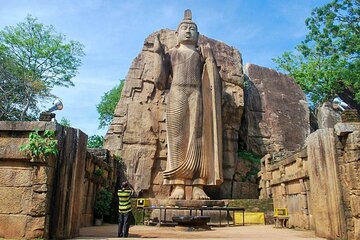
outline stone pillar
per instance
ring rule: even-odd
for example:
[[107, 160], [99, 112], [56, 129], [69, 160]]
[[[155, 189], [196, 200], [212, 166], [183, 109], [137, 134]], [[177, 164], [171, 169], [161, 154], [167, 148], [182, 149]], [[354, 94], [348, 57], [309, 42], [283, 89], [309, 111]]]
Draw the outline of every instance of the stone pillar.
[[342, 195], [339, 177], [338, 161], [339, 157], [336, 151], [336, 144], [338, 139], [333, 129], [318, 129], [315, 133], [311, 134], [307, 140], [307, 152], [309, 165], [309, 173], [311, 197], [310, 205], [311, 203], [312, 216], [315, 232], [317, 236], [332, 239], [346, 239], [346, 226], [342, 199]]

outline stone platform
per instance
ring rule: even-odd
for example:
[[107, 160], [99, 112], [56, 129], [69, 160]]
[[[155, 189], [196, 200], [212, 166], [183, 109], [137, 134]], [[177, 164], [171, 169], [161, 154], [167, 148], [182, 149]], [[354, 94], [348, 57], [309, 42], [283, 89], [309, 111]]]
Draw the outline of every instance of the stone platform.
[[[172, 216], [179, 215], [188, 215], [190, 210], [170, 210], [171, 207], [176, 208], [202, 208], [206, 206], [209, 207], [231, 207], [236, 207], [245, 208], [245, 212], [261, 212], [265, 213], [265, 224], [274, 224], [273, 213], [273, 200], [269, 198], [270, 199], [232, 199], [210, 200], [180, 200], [158, 199], [150, 198], [145, 200], [149, 203], [146, 206], [149, 208], [153, 208], [146, 211], [146, 219], [150, 219], [159, 221], [160, 217], [160, 210], [157, 208], [167, 208], [166, 221], [172, 222]], [[222, 223], [226, 223], [228, 219], [232, 222], [232, 213], [230, 220], [225, 212], [226, 211], [222, 211], [221, 218], [218, 211], [204, 211], [204, 215], [207, 215], [211, 217], [210, 224], [215, 224], [220, 223], [220, 218]], [[193, 210], [194, 214], [200, 214], [200, 211], [197, 212]]]
[[226, 205], [224, 200], [182, 200], [162, 199], [158, 199], [150, 198], [149, 201], [149, 206], [164, 207], [205, 207], [203, 206], [210, 207], [222, 207]]
[[[175, 223], [173, 219], [180, 216], [195, 217], [200, 217], [207, 216], [208, 220], [212, 224], [219, 224], [217, 225], [225, 224], [229, 225], [229, 221], [234, 223], [234, 209], [228, 209], [228, 201], [224, 200], [182, 200], [160, 199], [148, 199], [148, 206], [144, 209], [146, 209], [143, 214], [145, 218], [145, 211], [149, 214], [148, 217], [149, 223], [153, 224], [157, 222], [161, 225], [165, 225]], [[202, 224], [204, 229], [206, 229], [206, 224]], [[242, 208], [241, 211], [246, 210]], [[228, 213], [231, 211], [231, 214]]]

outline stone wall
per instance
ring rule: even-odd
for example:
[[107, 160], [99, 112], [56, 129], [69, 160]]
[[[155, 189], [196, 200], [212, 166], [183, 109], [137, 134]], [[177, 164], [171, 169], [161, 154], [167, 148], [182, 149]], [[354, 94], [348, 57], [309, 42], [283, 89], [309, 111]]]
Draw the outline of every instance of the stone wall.
[[280, 161], [269, 154], [262, 159], [262, 167], [260, 177], [261, 198], [273, 198], [275, 208], [288, 208], [289, 216], [289, 227], [298, 227], [306, 229], [314, 229], [317, 236], [332, 239], [360, 239], [360, 233], [360, 190], [360, 174], [359, 170], [360, 162], [360, 123], [337, 123], [334, 129], [320, 129], [310, 135], [307, 140], [307, 147], [294, 155], [286, 157]]
[[[104, 149], [88, 149], [86, 154], [85, 165], [84, 187], [83, 200], [82, 210], [81, 227], [92, 226], [94, 222], [94, 203], [97, 190], [101, 187], [108, 188], [111, 192], [116, 193], [115, 189], [117, 176], [116, 171], [116, 161], [109, 156], [109, 152]], [[101, 169], [102, 174], [100, 175], [96, 174], [97, 169]]]
[[337, 142], [337, 147], [342, 145], [341, 152], [337, 149], [339, 156], [338, 167], [339, 185], [341, 193], [343, 205], [347, 239], [360, 239], [360, 123], [343, 123], [335, 125], [335, 132], [341, 141]]
[[[98, 185], [112, 186], [115, 176], [113, 159], [109, 158], [106, 150], [99, 153], [87, 152], [87, 136], [80, 130], [61, 126], [53, 122], [6, 122], [0, 122], [0, 238], [69, 238], [77, 236], [80, 226], [88, 226], [93, 224], [93, 203]], [[56, 131], [56, 137], [58, 141], [59, 155], [55, 157], [49, 157], [42, 161], [33, 161], [23, 152], [19, 152], [19, 146], [28, 143], [28, 134], [38, 128], [40, 133], [46, 130]], [[95, 168], [101, 168], [105, 170], [104, 177], [96, 180], [93, 176]]]
[[309, 208], [308, 204], [310, 195], [309, 188], [308, 165], [306, 149], [303, 149], [295, 154], [279, 162], [274, 162], [274, 157], [268, 154], [262, 158], [262, 163], [260, 175], [260, 199], [269, 198], [273, 198], [274, 204], [274, 208], [288, 208], [289, 216], [289, 227], [294, 226], [306, 229], [310, 229]]
[[29, 132], [37, 128], [41, 132], [46, 129], [56, 131], [58, 126], [51, 122], [0, 122], [0, 238], [36, 238], [40, 237], [49, 238], [49, 226], [51, 222], [51, 209], [53, 209], [53, 199], [54, 189], [53, 187], [56, 175], [57, 162], [55, 158], [47, 158], [45, 162], [35, 161], [30, 161], [30, 157], [19, 151], [19, 146], [27, 143]]
[[[108, 149], [112, 155], [120, 155], [126, 166], [126, 175], [138, 193], [143, 196], [160, 198], [169, 196], [170, 187], [162, 185], [163, 180], [161, 172], [165, 170], [167, 154], [165, 111], [167, 95], [169, 90], [162, 91], [155, 89], [152, 71], [153, 65], [153, 55], [152, 50], [154, 38], [159, 33], [161, 42], [166, 52], [176, 45], [175, 30], [160, 30], [146, 38], [142, 51], [133, 61], [128, 73], [120, 100], [116, 108], [112, 122], [105, 137], [104, 148]], [[239, 51], [221, 42], [210, 39], [200, 35], [199, 44], [209, 43], [213, 50], [218, 65], [223, 87], [222, 95], [223, 147], [223, 161], [224, 181], [219, 192], [218, 188], [216, 198], [225, 198], [232, 195], [232, 190], [240, 192], [240, 189], [231, 188], [237, 162], [238, 140], [241, 119], [243, 111], [243, 83], [242, 60]]]

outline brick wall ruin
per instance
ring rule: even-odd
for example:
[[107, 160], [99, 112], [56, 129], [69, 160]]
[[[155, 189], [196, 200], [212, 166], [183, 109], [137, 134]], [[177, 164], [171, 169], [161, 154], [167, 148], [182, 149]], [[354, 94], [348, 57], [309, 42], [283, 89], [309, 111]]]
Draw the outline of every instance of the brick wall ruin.
[[[5, 122], [0, 122], [0, 238], [70, 238], [78, 235], [80, 226], [90, 226], [93, 222], [93, 206], [96, 190], [101, 185], [109, 186], [114, 183], [115, 179], [114, 163], [105, 150], [95, 153], [91, 151], [87, 152], [87, 136], [79, 130], [62, 126], [53, 122]], [[43, 161], [33, 161], [23, 152], [18, 151], [20, 146], [28, 142], [29, 133], [37, 129], [41, 133], [48, 129], [56, 132], [60, 154], [55, 157], [48, 157]], [[99, 179], [93, 175], [95, 168], [104, 168], [104, 175]]]
[[260, 198], [274, 198], [274, 208], [288, 208], [289, 216], [288, 227], [296, 227], [315, 230], [317, 236], [332, 239], [360, 239], [360, 156], [360, 123], [337, 123], [334, 129], [320, 129], [310, 135], [307, 140], [307, 147], [293, 155], [279, 159], [269, 154], [262, 159], [260, 189]]

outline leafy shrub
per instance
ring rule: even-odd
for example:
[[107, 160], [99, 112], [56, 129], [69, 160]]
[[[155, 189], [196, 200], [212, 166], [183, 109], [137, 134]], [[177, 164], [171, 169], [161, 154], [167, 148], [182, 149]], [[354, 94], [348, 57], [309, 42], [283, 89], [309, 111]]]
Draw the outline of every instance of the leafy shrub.
[[254, 176], [256, 180], [257, 175], [260, 170], [261, 159], [253, 153], [248, 151], [242, 151], [238, 152], [239, 157], [244, 160], [244, 163], [248, 168], [249, 166], [250, 170], [244, 174], [239, 174], [241, 175], [241, 179], [243, 182], [248, 181], [254, 178]]
[[21, 145], [19, 149], [21, 151], [27, 151], [30, 156], [32, 161], [39, 160], [40, 160], [44, 161], [47, 156], [56, 155], [58, 154], [57, 141], [55, 138], [55, 132], [51, 130], [45, 130], [42, 137], [39, 133], [39, 130], [37, 129], [36, 128], [35, 132], [31, 132], [29, 135], [29, 143], [27, 144]]
[[104, 188], [100, 188], [97, 193], [96, 196], [94, 206], [94, 212], [96, 217], [101, 217], [104, 215], [109, 215], [110, 213], [111, 204], [112, 200], [112, 193], [108, 190]]
[[99, 176], [103, 176], [104, 174], [104, 170], [100, 168], [96, 168], [98, 169], [95, 169], [94, 174], [95, 175]]
[[248, 160], [253, 163], [258, 164], [262, 163], [261, 162], [261, 159], [257, 156], [251, 152], [245, 151], [241, 151], [237, 154], [242, 158]]

